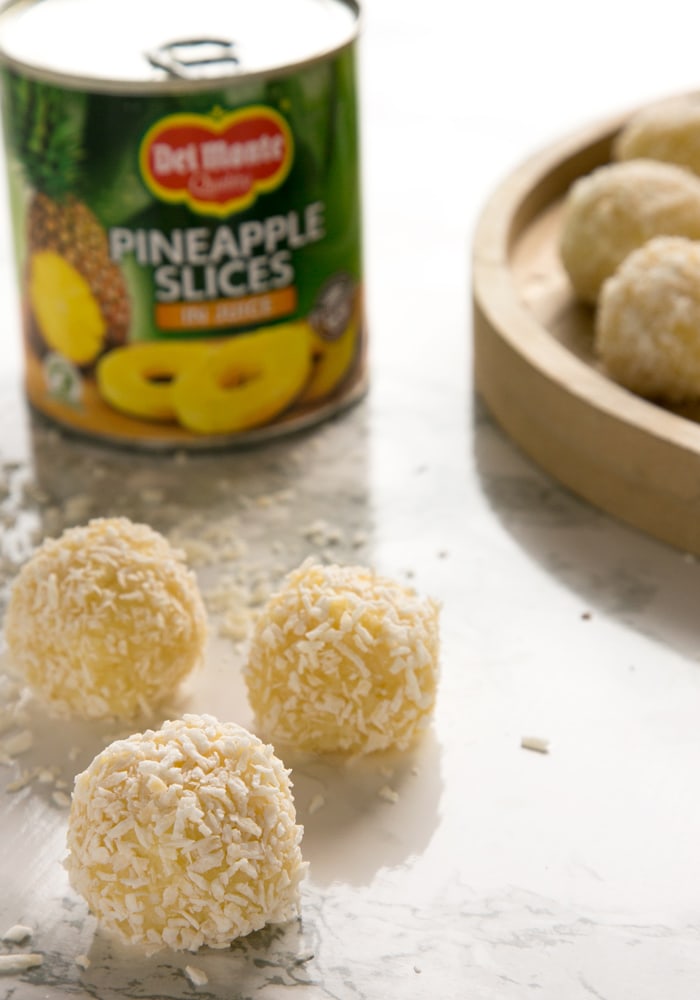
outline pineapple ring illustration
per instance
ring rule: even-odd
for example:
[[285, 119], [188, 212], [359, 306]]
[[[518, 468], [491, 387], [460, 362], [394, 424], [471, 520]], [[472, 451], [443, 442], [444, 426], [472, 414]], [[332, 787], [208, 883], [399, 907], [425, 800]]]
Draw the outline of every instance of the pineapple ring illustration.
[[207, 348], [199, 342], [169, 342], [159, 341], [133, 344], [110, 351], [99, 362], [96, 372], [98, 387], [103, 399], [115, 409], [130, 416], [155, 421], [176, 421], [177, 417], [172, 398], [172, 386], [188, 367], [196, 362]]
[[353, 318], [345, 330], [337, 340], [330, 341], [313, 332], [311, 337], [312, 367], [311, 377], [300, 398], [300, 403], [310, 403], [321, 399], [330, 394], [346, 375], [354, 359], [358, 340], [358, 325], [357, 316]]
[[216, 344], [193, 341], [137, 343], [110, 351], [99, 362], [96, 373], [99, 390], [104, 400], [115, 409], [133, 417], [155, 421], [175, 421], [197, 433], [221, 433], [239, 431], [261, 424], [280, 413], [300, 392], [308, 380], [311, 368], [310, 329], [305, 323], [293, 323], [227, 339]]
[[265, 423], [284, 411], [300, 393], [309, 377], [311, 368], [310, 328], [307, 323], [299, 322], [265, 329], [227, 339], [222, 345], [211, 348], [199, 361], [174, 381], [171, 390], [173, 401], [179, 422], [190, 431], [213, 434], [242, 431]]

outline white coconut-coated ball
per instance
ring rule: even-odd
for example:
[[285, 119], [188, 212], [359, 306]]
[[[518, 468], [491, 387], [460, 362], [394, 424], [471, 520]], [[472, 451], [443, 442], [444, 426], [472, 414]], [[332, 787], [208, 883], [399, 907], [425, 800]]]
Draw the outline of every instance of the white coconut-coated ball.
[[681, 166], [700, 175], [700, 93], [677, 96], [648, 105], [632, 115], [617, 135], [613, 147], [613, 157], [618, 160], [641, 158], [654, 159]]
[[700, 243], [676, 237], [657, 237], [629, 255], [615, 274], [603, 286], [595, 322], [595, 349], [608, 375], [637, 394], [662, 401], [679, 403], [700, 398]]
[[12, 660], [23, 671], [28, 684], [54, 714], [84, 718], [131, 717], [150, 712], [175, 694], [179, 684], [202, 661], [207, 633], [206, 614], [195, 576], [185, 563], [183, 554], [151, 527], [119, 517], [93, 519], [86, 525], [67, 529], [58, 539], [47, 539], [22, 567], [11, 590], [5, 621], [5, 636]]
[[311, 559], [289, 574], [278, 592], [272, 595], [255, 623], [245, 675], [249, 698], [261, 731], [276, 744], [310, 752], [358, 754], [409, 747], [427, 727], [434, 707], [439, 669], [439, 603], [361, 566], [322, 565]]
[[569, 190], [563, 206], [560, 236], [561, 260], [576, 295], [583, 301], [596, 303], [603, 283], [631, 252], [657, 235], [677, 235], [700, 240], [700, 178], [681, 167], [651, 160], [640, 159], [607, 164], [576, 180]]
[[194, 951], [203, 946], [226, 948], [237, 938], [270, 924], [296, 918], [300, 904], [300, 885], [306, 870], [300, 847], [303, 831], [297, 824], [289, 772], [271, 748], [245, 729], [208, 716], [188, 715], [108, 745], [76, 779], [69, 816], [66, 866], [72, 887], [83, 897], [102, 928], [150, 953], [165, 949]]

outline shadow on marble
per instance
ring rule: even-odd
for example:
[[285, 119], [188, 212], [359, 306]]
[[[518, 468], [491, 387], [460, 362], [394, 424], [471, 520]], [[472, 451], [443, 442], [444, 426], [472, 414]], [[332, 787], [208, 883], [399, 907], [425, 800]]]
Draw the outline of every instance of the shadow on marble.
[[700, 566], [695, 558], [672, 548], [613, 518], [570, 492], [532, 462], [507, 436], [476, 397], [472, 421], [472, 438], [474, 469], [487, 504], [504, 529], [532, 559], [582, 600], [582, 614], [591, 615], [598, 613], [632, 626], [636, 631], [663, 641], [680, 654], [697, 657], [697, 591]]
[[424, 852], [438, 826], [443, 785], [441, 770], [442, 749], [432, 728], [415, 747], [404, 753], [383, 753], [348, 761], [332, 758], [299, 760], [283, 755], [286, 765], [291, 766], [298, 821], [304, 825], [303, 855], [310, 864], [310, 880], [319, 887], [341, 884], [368, 887], [381, 870], [400, 868]]
[[[411, 751], [376, 753], [366, 758], [322, 757], [275, 748], [285, 765], [291, 769], [298, 822], [304, 826], [303, 854], [310, 865], [310, 880], [321, 887], [335, 883], [369, 886], [379, 870], [398, 868], [425, 850], [438, 824], [442, 790], [441, 747], [432, 728]], [[15, 674], [6, 651], [0, 655], [0, 678], [16, 681], [15, 689], [2, 691], [17, 720], [6, 732], [6, 737], [27, 737], [27, 746], [13, 759], [7, 789], [17, 809], [30, 815], [30, 800], [34, 799], [53, 815], [52, 824], [64, 827], [74, 780], [110, 742], [148, 728], [159, 728], [164, 718], [175, 718], [197, 709], [187, 688], [159, 713], [127, 723], [112, 719], [94, 721], [51, 718], [41, 703], [29, 694]], [[239, 709], [227, 702], [210, 703], [202, 708], [255, 731], [255, 724], [241, 683]]]

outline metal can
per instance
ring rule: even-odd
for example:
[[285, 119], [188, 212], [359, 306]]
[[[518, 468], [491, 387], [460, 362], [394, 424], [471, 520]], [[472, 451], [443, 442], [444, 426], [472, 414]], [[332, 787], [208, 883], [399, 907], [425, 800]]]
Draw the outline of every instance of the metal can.
[[363, 303], [356, 58], [359, 10], [354, 0], [198, 0], [197, 4], [175, 5], [170, 1], [18, 0], [0, 12], [0, 66], [6, 159], [25, 348], [25, 386], [31, 406], [63, 425], [101, 439], [150, 447], [207, 446], [253, 442], [313, 424], [359, 398], [366, 389], [366, 338]]

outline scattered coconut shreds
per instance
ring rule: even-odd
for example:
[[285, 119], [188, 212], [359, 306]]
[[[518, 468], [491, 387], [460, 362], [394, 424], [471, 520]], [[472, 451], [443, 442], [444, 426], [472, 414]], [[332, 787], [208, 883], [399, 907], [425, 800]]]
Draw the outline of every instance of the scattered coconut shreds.
[[75, 964], [82, 969], [86, 970], [90, 967], [91, 963], [90, 958], [84, 954], [80, 954], [75, 957]]
[[63, 505], [64, 516], [67, 523], [79, 523], [88, 519], [92, 509], [92, 498], [86, 494], [80, 494], [67, 498]]
[[22, 972], [41, 965], [43, 961], [43, 955], [36, 953], [14, 953], [8, 954], [0, 955], [0, 974], [10, 974]]
[[221, 637], [230, 639], [235, 642], [243, 642], [248, 638], [252, 625], [254, 616], [249, 612], [232, 611], [224, 617], [219, 626], [218, 632]]
[[231, 608], [240, 608], [248, 604], [248, 591], [237, 581], [229, 577], [223, 577], [219, 581], [217, 586], [203, 591], [203, 597], [210, 613], [222, 613]]
[[387, 785], [383, 785], [378, 792], [378, 797], [387, 802], [393, 804], [397, 803], [399, 800], [399, 794], [393, 789]]
[[61, 808], [66, 808], [70, 807], [71, 801], [70, 796], [64, 792], [59, 790], [56, 790], [52, 793], [51, 798], [55, 805]]
[[236, 517], [207, 522], [202, 516], [189, 519], [170, 534], [169, 539], [172, 544], [184, 551], [190, 564], [199, 566], [218, 565], [227, 562], [236, 562], [246, 554], [247, 548], [245, 541], [241, 537], [240, 523]]
[[319, 519], [302, 529], [301, 533], [303, 537], [320, 547], [325, 546], [333, 546], [338, 544], [342, 541], [343, 535], [341, 530], [328, 524], [325, 520]]
[[185, 974], [193, 986], [202, 986], [207, 984], [209, 980], [207, 974], [201, 969], [195, 966], [187, 965], [185, 968]]
[[5, 942], [16, 943], [21, 943], [32, 937], [33, 929], [26, 925], [20, 924], [16, 924], [11, 927], [2, 935], [2, 940]]
[[21, 790], [29, 785], [33, 781], [36, 776], [36, 772], [33, 770], [21, 772], [18, 777], [7, 783], [5, 787], [6, 792], [13, 793]]
[[521, 739], [521, 748], [536, 752], [543, 754], [547, 754], [549, 751], [549, 740], [540, 737], [532, 736], [523, 736]]
[[253, 607], [260, 606], [266, 602], [270, 595], [270, 587], [268, 581], [257, 581], [254, 585], [251, 590], [249, 598], [249, 604]]
[[19, 682], [5, 674], [0, 676], [0, 736], [27, 724], [29, 716], [24, 708], [29, 697], [29, 693]]
[[321, 809], [325, 804], [325, 797], [320, 793], [316, 793], [311, 800], [308, 807], [308, 815], [313, 815]]
[[141, 491], [140, 496], [143, 502], [149, 504], [160, 504], [164, 499], [164, 494], [161, 489], [153, 488], [146, 488]]
[[33, 733], [28, 729], [23, 729], [18, 732], [5, 737], [0, 743], [0, 753], [9, 757], [13, 757], [21, 755], [31, 749], [33, 745]]

